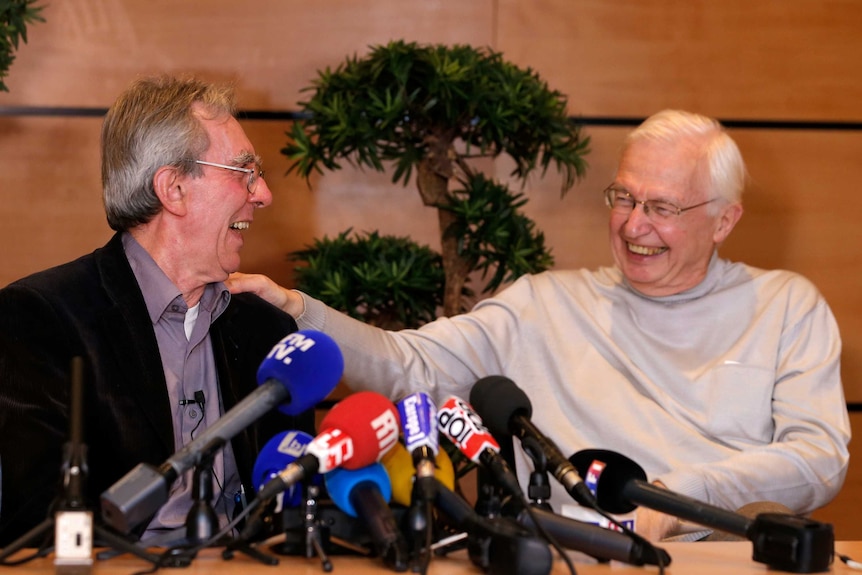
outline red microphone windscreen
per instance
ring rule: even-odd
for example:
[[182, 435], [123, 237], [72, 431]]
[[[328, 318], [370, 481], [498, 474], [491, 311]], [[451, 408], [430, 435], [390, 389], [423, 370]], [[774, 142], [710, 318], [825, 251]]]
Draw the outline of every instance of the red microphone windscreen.
[[352, 440], [353, 454], [344, 460], [342, 466], [347, 469], [359, 469], [377, 461], [397, 443], [400, 431], [400, 424], [397, 410], [393, 403], [383, 395], [369, 391], [362, 391], [350, 395], [337, 403], [322, 420], [320, 427], [323, 433], [329, 430], [339, 430]]

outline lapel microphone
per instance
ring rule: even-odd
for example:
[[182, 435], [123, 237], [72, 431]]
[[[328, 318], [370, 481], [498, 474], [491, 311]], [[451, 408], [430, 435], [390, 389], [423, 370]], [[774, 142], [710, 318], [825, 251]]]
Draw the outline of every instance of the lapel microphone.
[[182, 406], [193, 404], [197, 404], [203, 409], [205, 405], [205, 396], [203, 390], [196, 390], [193, 395], [193, 399], [183, 399], [179, 400], [179, 405]]

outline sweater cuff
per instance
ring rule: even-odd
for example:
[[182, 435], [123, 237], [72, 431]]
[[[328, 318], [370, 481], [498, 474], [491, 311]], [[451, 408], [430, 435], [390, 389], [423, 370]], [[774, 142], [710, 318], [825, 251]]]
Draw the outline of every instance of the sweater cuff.
[[302, 313], [295, 318], [299, 329], [311, 329], [324, 332], [323, 327], [326, 322], [326, 306], [321, 302], [298, 290], [294, 290], [302, 297], [304, 309]]

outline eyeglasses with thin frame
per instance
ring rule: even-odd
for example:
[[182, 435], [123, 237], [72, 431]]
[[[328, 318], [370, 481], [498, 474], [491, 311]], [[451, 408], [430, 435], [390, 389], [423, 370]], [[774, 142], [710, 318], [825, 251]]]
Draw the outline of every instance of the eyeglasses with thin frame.
[[638, 204], [642, 206], [644, 213], [651, 221], [665, 223], [678, 217], [685, 212], [708, 204], [719, 199], [715, 198], [687, 207], [681, 208], [669, 202], [661, 200], [637, 200], [627, 191], [611, 186], [604, 190], [605, 202], [610, 209], [618, 212], [627, 214], [631, 213]]
[[255, 166], [255, 168], [245, 168], [199, 160], [194, 160], [194, 163], [209, 166], [240, 172], [248, 173], [247, 188], [249, 195], [254, 194], [255, 189], [258, 179], [263, 180], [264, 178], [264, 171], [259, 166]]

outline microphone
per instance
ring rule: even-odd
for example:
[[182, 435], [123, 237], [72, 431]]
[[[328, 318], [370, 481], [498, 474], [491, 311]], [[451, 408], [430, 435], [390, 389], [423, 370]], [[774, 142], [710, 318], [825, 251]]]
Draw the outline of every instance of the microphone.
[[[281, 432], [270, 439], [262, 448], [254, 464], [252, 474], [253, 487], [258, 492], [274, 477], [283, 469], [305, 454], [306, 448], [314, 438], [308, 433], [294, 430]], [[298, 507], [302, 501], [302, 489], [291, 486], [282, 493], [282, 507]]]
[[326, 414], [320, 425], [322, 431], [306, 447], [306, 453], [277, 473], [258, 491], [258, 498], [266, 500], [318, 472], [324, 474], [342, 466], [348, 469], [357, 469], [370, 465], [378, 460], [397, 443], [399, 434], [398, 414], [394, 405], [385, 397], [375, 392], [365, 391], [349, 395], [340, 401]]
[[[411, 456], [404, 445], [398, 443], [382, 457], [380, 461], [388, 473], [392, 489], [392, 501], [405, 506], [410, 506], [412, 501], [412, 491], [416, 470], [412, 462]], [[455, 475], [454, 466], [446, 451], [441, 449], [434, 460], [435, 466], [434, 477], [449, 489], [454, 489], [455, 483]]]
[[[260, 491], [266, 483], [285, 467], [305, 453], [306, 447], [314, 438], [309, 434], [301, 431], [284, 431], [272, 437], [261, 450], [254, 464], [252, 474], [252, 485], [256, 492]], [[249, 516], [238, 538], [242, 542], [257, 536], [263, 526], [269, 522], [265, 515], [275, 513], [282, 509], [297, 508], [301, 505], [303, 498], [303, 491], [301, 487], [292, 486], [280, 494], [281, 500], [274, 505], [270, 505], [270, 501], [261, 499], [256, 503], [257, 509]]]
[[407, 396], [397, 403], [406, 450], [411, 454], [415, 472], [417, 494], [422, 500], [427, 502], [433, 500], [436, 483], [434, 479], [435, 469], [435, 460], [438, 450], [437, 410], [436, 405], [430, 396], [423, 392], [417, 392]]
[[834, 555], [834, 535], [832, 526], [799, 516], [776, 513], [763, 513], [752, 519], [747, 517], [649, 483], [645, 471], [635, 462], [623, 455], [612, 451], [597, 449], [587, 449], [576, 453], [569, 459], [582, 475], [595, 477], [596, 497], [599, 506], [611, 513], [626, 513], [639, 505], [752, 540], [754, 544], [753, 560], [764, 563], [780, 570], [796, 572], [827, 571]]
[[404, 397], [398, 404], [399, 413], [401, 417], [402, 429], [406, 451], [410, 453], [415, 471], [410, 505], [403, 522], [405, 529], [410, 535], [411, 550], [414, 561], [414, 571], [425, 573], [431, 557], [430, 552], [433, 536], [433, 513], [432, 506], [436, 487], [435, 472], [435, 461], [439, 448], [438, 444], [437, 415], [436, 405], [430, 396], [423, 392], [417, 392]]
[[378, 554], [387, 566], [397, 571], [405, 571], [408, 567], [408, 549], [393, 513], [388, 504], [392, 492], [389, 478], [382, 464], [376, 462], [363, 468], [351, 470], [343, 468], [335, 469], [323, 477], [330, 498], [337, 507], [352, 517], [359, 517], [368, 528]]
[[438, 428], [460, 451], [472, 461], [486, 467], [491, 473], [495, 481], [511, 494], [522, 500], [526, 500], [516, 477], [500, 453], [499, 445], [469, 404], [457, 397], [451, 395], [438, 410]]
[[64, 446], [63, 469], [63, 479], [64, 493], [54, 515], [54, 561], [57, 573], [84, 571], [88, 573], [93, 562], [92, 553], [94, 531], [92, 510], [87, 507], [84, 488], [88, 473], [87, 454], [87, 447], [83, 439], [83, 409], [84, 363], [80, 355], [72, 358], [71, 369], [70, 416], [70, 433], [69, 440]]
[[439, 510], [468, 535], [468, 553], [472, 563], [486, 571], [498, 575], [546, 575], [552, 571], [553, 559], [550, 549], [546, 543], [537, 537], [527, 528], [506, 517], [498, 516], [485, 518], [478, 513], [465, 500], [440, 482], [438, 482], [435, 501]]
[[477, 381], [470, 392], [470, 402], [486, 424], [491, 433], [499, 437], [514, 435], [522, 441], [529, 440], [540, 448], [547, 461], [547, 468], [577, 503], [594, 509], [595, 501], [592, 493], [570, 461], [561, 452], [554, 442], [535, 427], [531, 421], [532, 405], [526, 394], [510, 379], [503, 376], [488, 376]]
[[519, 523], [529, 528], [535, 528], [536, 522], [548, 533], [564, 547], [576, 551], [580, 551], [601, 561], [615, 560], [635, 565], [645, 564], [666, 566], [671, 563], [671, 557], [666, 551], [650, 544], [646, 540], [632, 538], [623, 533], [566, 517], [534, 506], [531, 514], [522, 508], [515, 518]]
[[170, 487], [181, 474], [196, 465], [214, 449], [218, 448], [275, 407], [289, 415], [295, 415], [315, 406], [335, 388], [343, 373], [343, 356], [335, 343], [328, 335], [312, 330], [304, 330], [289, 334], [274, 346], [260, 366], [257, 374], [258, 388], [249, 394], [210, 426], [200, 435], [170, 457], [158, 469], [142, 462], [101, 495], [103, 520], [121, 533], [127, 533], [150, 517], [168, 500]]

